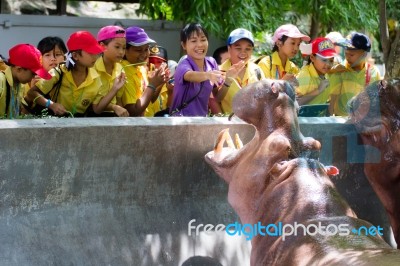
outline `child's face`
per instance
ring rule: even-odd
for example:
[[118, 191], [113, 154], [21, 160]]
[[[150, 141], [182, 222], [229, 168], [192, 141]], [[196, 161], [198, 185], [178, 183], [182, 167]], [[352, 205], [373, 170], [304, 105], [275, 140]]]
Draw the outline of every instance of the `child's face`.
[[162, 63], [166, 63], [166, 61], [160, 58], [156, 57], [149, 57], [149, 63], [153, 64], [156, 67], [154, 68], [158, 68], [160, 67]]
[[198, 32], [193, 32], [189, 38], [185, 43], [182, 42], [181, 44], [184, 50], [186, 50], [187, 55], [191, 57], [195, 60], [203, 60], [205, 57], [208, 50], [208, 40], [204, 33], [202, 31]]
[[129, 63], [138, 63], [147, 62], [150, 54], [149, 45], [150, 44], [144, 44], [146, 45], [138, 46], [130, 46], [127, 50], [126, 48], [126, 53], [125, 55], [128, 62], [129, 60]]
[[24, 68], [20, 67], [16, 67], [16, 77], [19, 82], [20, 83], [22, 84], [31, 82], [31, 81], [36, 75], [34, 72], [29, 69]]
[[221, 64], [223, 63], [230, 58], [230, 55], [228, 51], [227, 52], [221, 53], [220, 56], [221, 60]]
[[295, 57], [299, 50], [300, 42], [301, 44], [301, 39], [299, 38], [289, 38], [291, 37], [287, 38], [285, 42], [283, 43], [280, 41], [277, 42], [278, 48], [279, 46], [279, 53], [284, 55], [290, 59], [294, 57]]
[[61, 63], [65, 61], [64, 53], [62, 51], [58, 46], [54, 46], [56, 47], [52, 50], [47, 52], [42, 55], [42, 63], [44, 68], [49, 71], [51, 69]]
[[86, 52], [82, 50], [80, 54], [76, 52], [73, 53], [73, 57], [75, 61], [76, 62], [81, 65], [85, 67], [93, 67], [100, 54], [91, 54]]
[[352, 65], [358, 62], [359, 63], [361, 63], [365, 60], [360, 60], [361, 57], [364, 56], [365, 52], [364, 50], [350, 50], [346, 49], [345, 52], [345, 57], [347, 61], [350, 65]]
[[322, 75], [327, 73], [332, 68], [334, 60], [334, 58], [323, 58], [317, 55], [312, 54], [310, 57], [311, 61], [312, 61], [315, 68], [319, 75]]
[[228, 47], [231, 63], [234, 64], [238, 63], [240, 61], [245, 61], [247, 62], [251, 57], [253, 51], [253, 47], [249, 41], [245, 39], [240, 39], [242, 40], [237, 41], [233, 44], [229, 46]]
[[105, 48], [105, 49], [103, 53], [104, 58], [113, 63], [115, 63], [120, 62], [123, 58], [125, 54], [126, 48], [126, 39], [124, 38], [118, 37], [120, 38], [116, 38], [112, 39], [106, 46], [103, 42], [99, 44]]

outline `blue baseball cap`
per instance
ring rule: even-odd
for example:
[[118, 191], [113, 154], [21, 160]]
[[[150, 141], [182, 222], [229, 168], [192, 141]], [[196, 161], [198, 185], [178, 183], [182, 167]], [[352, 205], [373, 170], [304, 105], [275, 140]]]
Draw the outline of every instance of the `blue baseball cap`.
[[345, 39], [338, 43], [338, 45], [342, 46], [346, 49], [351, 50], [363, 50], [367, 52], [371, 51], [371, 43], [369, 37], [364, 34], [356, 32], [355, 32], [345, 38], [347, 39]]
[[241, 39], [246, 39], [250, 41], [253, 47], [254, 45], [254, 40], [253, 36], [251, 32], [247, 30], [242, 28], [238, 28], [238, 29], [233, 30], [230, 34], [227, 41], [227, 45], [231, 45]]

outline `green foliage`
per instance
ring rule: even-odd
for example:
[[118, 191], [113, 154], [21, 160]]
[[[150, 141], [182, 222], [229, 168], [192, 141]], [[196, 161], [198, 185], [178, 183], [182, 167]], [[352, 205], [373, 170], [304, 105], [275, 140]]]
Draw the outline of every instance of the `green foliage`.
[[[366, 30], [372, 32], [378, 30], [378, 0], [366, 0], [362, 1], [356, 0], [343, 1], [329, 0], [298, 0], [276, 1], [242, 0], [198, 0], [194, 1], [162, 0], [154, 1], [140, 0], [140, 6], [139, 13], [143, 13], [153, 19], [180, 21], [183, 25], [189, 22], [199, 22], [210, 32], [225, 39], [233, 29], [240, 27], [246, 28], [254, 33], [259, 32], [266, 32], [273, 33], [278, 26], [285, 23], [294, 23], [302, 30], [309, 33], [311, 17], [317, 17], [319, 22], [319, 34], [323, 35], [333, 30], [343, 32], [347, 32], [351, 30]], [[388, 0], [392, 7], [397, 6], [400, 0]]]
[[310, 1], [291, 1], [295, 12], [303, 16], [313, 16], [318, 18], [319, 24], [319, 35], [325, 35], [331, 31], [337, 31], [345, 33], [352, 30], [363, 31], [365, 30], [370, 32], [378, 30], [378, 0], [366, 0], [362, 1], [354, 0], [345, 1], [329, 0], [312, 0]]
[[[224, 41], [232, 30], [239, 27], [245, 28], [254, 33], [256, 41], [255, 50], [255, 56], [271, 53], [272, 46], [268, 39], [279, 25], [292, 23], [298, 26], [301, 31], [309, 35], [312, 30], [313, 35], [323, 36], [332, 31], [339, 31], [345, 36], [351, 31], [369, 32], [379, 42], [379, 17], [378, 12], [379, 0], [297, 0], [275, 1], [243, 0], [198, 0], [194, 1], [162, 0], [139, 0], [140, 6], [139, 13], [143, 13], [153, 19], [157, 19], [178, 21], [184, 24], [191, 22], [199, 22], [211, 33]], [[400, 0], [386, 0], [388, 18], [400, 19]], [[372, 55], [379, 61], [381, 48], [374, 42]], [[293, 60], [301, 64], [301, 57]]]
[[[179, 21], [183, 24], [190, 22], [200, 22], [209, 32], [221, 37], [221, 39], [226, 39], [230, 32], [235, 28], [242, 27], [254, 32], [265, 30], [272, 30], [284, 21], [284, 17], [279, 9], [283, 4], [279, 4], [274, 1], [265, 2], [250, 0], [212, 0], [190, 1], [164, 0], [154, 1], [140, 0], [140, 7], [139, 12], [145, 14], [153, 19], [163, 19]], [[272, 17], [276, 18], [273, 20], [267, 19]], [[284, 7], [288, 10], [289, 6]]]
[[387, 15], [388, 19], [394, 19], [398, 21], [399, 21], [400, 17], [400, 0], [386, 0], [387, 6]]

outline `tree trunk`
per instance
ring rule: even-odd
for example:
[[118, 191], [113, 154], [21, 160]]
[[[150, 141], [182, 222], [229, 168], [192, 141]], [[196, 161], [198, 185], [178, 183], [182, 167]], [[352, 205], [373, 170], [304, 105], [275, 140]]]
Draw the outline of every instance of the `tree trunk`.
[[380, 0], [379, 3], [379, 21], [380, 37], [380, 41], [382, 46], [383, 58], [384, 63], [386, 64], [387, 62], [390, 51], [390, 43], [388, 27], [387, 23], [386, 6], [386, 1], [384, 0]]
[[311, 40], [314, 40], [317, 36], [318, 38], [319, 30], [319, 14], [317, 13], [313, 13], [311, 18], [310, 35]]
[[386, 70], [385, 75], [385, 79], [390, 78], [399, 78], [400, 76], [400, 59], [399, 61], [400, 55], [400, 30], [399, 27], [396, 31], [396, 36], [394, 42], [391, 44], [390, 51], [387, 61], [386, 66], [385, 64]]

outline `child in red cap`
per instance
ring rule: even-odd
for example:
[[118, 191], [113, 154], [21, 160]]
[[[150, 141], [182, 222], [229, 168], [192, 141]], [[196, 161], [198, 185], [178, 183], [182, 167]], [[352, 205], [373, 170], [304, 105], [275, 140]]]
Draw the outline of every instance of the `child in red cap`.
[[100, 29], [97, 35], [97, 41], [104, 49], [102, 56], [98, 58], [95, 64], [95, 68], [99, 74], [105, 90], [102, 94], [105, 95], [100, 102], [98, 107], [106, 111], [94, 116], [113, 116], [126, 117], [130, 115], [127, 110], [117, 104], [116, 97], [117, 92], [122, 88], [123, 84], [118, 80], [125, 79], [125, 74], [122, 70], [122, 66], [120, 63], [125, 54], [126, 46], [126, 34], [124, 29], [120, 26], [110, 25], [111, 26], [106, 26]]
[[[63, 116], [70, 114], [74, 116], [84, 116], [89, 107], [93, 105], [94, 112], [101, 113], [104, 109], [98, 108], [102, 99], [105, 95], [100, 93], [104, 92], [99, 74], [93, 67], [98, 57], [104, 50], [98, 43], [94, 36], [90, 32], [84, 31], [79, 31], [72, 34], [67, 41], [67, 47], [69, 51], [66, 57], [66, 64], [62, 65], [58, 68], [53, 68], [50, 72], [53, 76], [51, 80], [47, 81], [42, 80], [35, 84], [28, 92], [28, 97], [35, 103], [47, 108], [56, 115]], [[58, 89], [54, 89], [54, 85], [61, 79], [61, 84]], [[126, 81], [122, 79], [117, 82], [123, 83]]]
[[[54, 36], [47, 36], [40, 40], [36, 48], [41, 52], [42, 58], [41, 56], [43, 68], [49, 71], [53, 68], [57, 66], [65, 61], [65, 55], [68, 51], [66, 46], [64, 42], [60, 37]], [[27, 98], [26, 96], [30, 88], [36, 84], [40, 79], [39, 75], [38, 77], [33, 78], [30, 83], [25, 84], [24, 89], [24, 102], [23, 103], [24, 107], [28, 107], [27, 110], [33, 104], [29, 102], [26, 102]], [[33, 110], [29, 110], [32, 112]]]
[[302, 44], [300, 47], [302, 54], [309, 55], [309, 63], [302, 68], [297, 76], [297, 78], [299, 85], [296, 89], [297, 100], [300, 105], [309, 104], [326, 104], [329, 97], [329, 94], [326, 89], [329, 84], [327, 74], [332, 68], [336, 54], [335, 48], [333, 43], [330, 39], [318, 37], [310, 43], [312, 44]]
[[[169, 81], [159, 85], [162, 86], [161, 90], [156, 101], [150, 103], [145, 112], [145, 116], [150, 117], [154, 116], [158, 116], [162, 117], [169, 114], [169, 106], [171, 105], [172, 101], [173, 88], [174, 88], [173, 80], [169, 79]], [[150, 49], [150, 53], [148, 61], [149, 63], [149, 70], [154, 71], [151, 69], [158, 69], [164, 65], [167, 65], [168, 61], [168, 55], [167, 51], [163, 46], [153, 45]], [[171, 78], [170, 71], [168, 68], [165, 68], [165, 75]]]
[[22, 84], [28, 83], [37, 75], [44, 79], [50, 79], [51, 75], [43, 67], [41, 63], [41, 53], [37, 48], [29, 44], [19, 44], [9, 49], [9, 55], [8, 66], [4, 72], [0, 72], [0, 115], [11, 119], [16, 118], [22, 113], [24, 113], [22, 105], [24, 89], [21, 85]]

